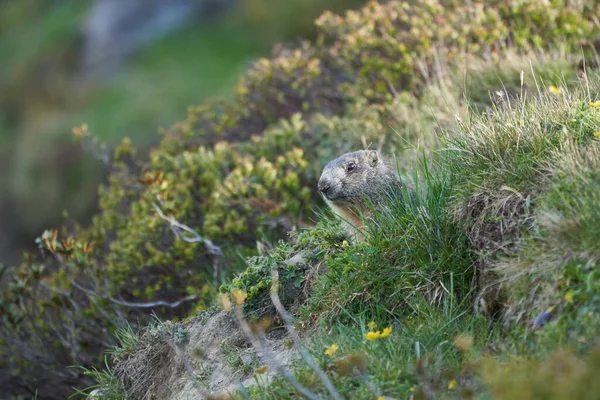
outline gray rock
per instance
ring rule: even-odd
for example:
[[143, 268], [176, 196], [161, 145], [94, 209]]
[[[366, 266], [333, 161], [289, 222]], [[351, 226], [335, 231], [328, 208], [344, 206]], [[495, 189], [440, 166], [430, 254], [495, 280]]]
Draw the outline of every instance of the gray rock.
[[83, 47], [82, 52], [82, 60], [83, 72], [92, 74], [109, 72], [117, 68], [126, 56], [173, 31], [183, 27], [195, 18], [209, 17], [218, 11], [231, 5], [236, 0], [95, 0], [81, 26]]

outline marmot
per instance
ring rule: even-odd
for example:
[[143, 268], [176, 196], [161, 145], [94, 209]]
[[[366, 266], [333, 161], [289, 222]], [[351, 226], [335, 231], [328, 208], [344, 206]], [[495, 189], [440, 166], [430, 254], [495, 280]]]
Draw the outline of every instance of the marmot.
[[373, 206], [377, 207], [390, 200], [390, 196], [395, 194], [398, 199], [403, 199], [402, 187], [407, 187], [412, 198], [415, 189], [404, 184], [396, 173], [396, 169], [391, 161], [382, 157], [377, 150], [362, 150], [344, 154], [338, 158], [331, 161], [325, 166], [318, 182], [318, 190], [330, 208], [343, 220], [347, 230], [352, 239], [364, 240], [364, 235], [361, 231], [363, 227], [363, 217], [368, 216], [373, 211]]

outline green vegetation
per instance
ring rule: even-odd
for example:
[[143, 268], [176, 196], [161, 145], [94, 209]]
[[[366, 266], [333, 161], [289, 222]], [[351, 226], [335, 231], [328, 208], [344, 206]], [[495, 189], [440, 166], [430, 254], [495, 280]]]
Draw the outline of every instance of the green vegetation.
[[215, 97], [230, 98], [238, 78], [253, 59], [265, 54], [280, 40], [296, 40], [298, 35], [315, 36], [314, 19], [325, 9], [342, 10], [361, 2], [357, 0], [288, 1], [275, 7], [261, 0], [250, 0], [172, 33], [133, 55], [119, 71], [109, 76], [91, 76], [81, 69], [81, 40], [79, 31], [91, 1], [6, 0], [0, 6], [0, 141], [1, 168], [10, 172], [0, 177], [0, 204], [11, 209], [3, 219], [2, 231], [12, 239], [3, 251], [17, 261], [20, 250], [30, 247], [32, 238], [42, 230], [60, 223], [64, 209], [76, 220], [88, 220], [96, 208], [96, 188], [102, 178], [102, 164], [84, 156], [70, 140], [69, 133], [72, 127], [86, 123], [95, 135], [112, 146], [118, 145], [124, 135], [145, 151], [160, 140], [156, 135], [177, 120], [185, 119], [187, 107]]
[[[366, 244], [338, 245], [335, 252], [320, 256], [325, 272], [317, 278], [307, 302], [297, 310], [297, 325], [309, 327], [306, 344], [323, 369], [334, 371], [330, 376], [344, 398], [403, 398], [412, 394], [417, 398], [437, 397], [564, 398], [575, 395], [585, 398], [599, 398], [592, 386], [582, 394], [578, 385], [589, 385], [598, 357], [597, 341], [600, 328], [598, 271], [598, 178], [600, 113], [595, 99], [599, 96], [600, 84], [589, 81], [572, 93], [553, 94], [544, 89], [535, 98], [511, 103], [478, 115], [473, 113], [469, 122], [447, 131], [435, 165], [427, 170], [431, 175], [444, 177], [448, 190], [440, 190], [441, 181], [423, 180], [427, 202], [421, 202], [416, 210], [400, 208], [376, 221]], [[485, 317], [485, 309], [475, 316], [470, 289], [484, 291], [486, 285], [502, 284], [500, 297], [503, 315], [500, 323]], [[253, 387], [252, 398], [292, 398], [293, 389], [285, 379], [278, 379], [267, 388]], [[299, 381], [316, 392], [325, 393], [324, 385], [309, 367], [300, 361], [294, 368]], [[370, 341], [367, 332], [375, 331], [392, 326], [391, 336]], [[470, 278], [474, 266], [482, 276], [489, 269], [487, 280], [474, 287]], [[338, 349], [332, 357], [324, 352], [334, 343]], [[428, 273], [438, 260], [443, 267]]]
[[[145, 161], [125, 138], [109, 157], [112, 168], [109, 185], [100, 188], [100, 210], [90, 226], [44, 232], [38, 244], [50, 257], [43, 262], [31, 257], [11, 273], [10, 289], [3, 297], [2, 353], [26, 345], [31, 353], [15, 353], [3, 368], [27, 379], [38, 370], [32, 354], [56, 365], [56, 375], [68, 365], [96, 366], [121, 321], [149, 323], [151, 309], [162, 319], [189, 317], [176, 329], [192, 322], [199, 309], [212, 307], [218, 290], [225, 296], [230, 292], [251, 319], [277, 315], [268, 296], [274, 270], [279, 271], [279, 295], [305, 336], [304, 343], [344, 398], [465, 397], [543, 398], [553, 370], [565, 367], [574, 389], [589, 380], [598, 358], [592, 348], [598, 337], [600, 295], [597, 275], [599, 208], [600, 85], [597, 71], [589, 70], [585, 79], [577, 71], [581, 45], [600, 33], [592, 18], [600, 6], [598, 1], [575, 7], [531, 1], [458, 4], [391, 1], [383, 5], [373, 2], [342, 17], [327, 12], [318, 19], [319, 36], [295, 49], [279, 49], [271, 59], [259, 59], [238, 81], [233, 98], [190, 107], [187, 119], [170, 128]], [[399, 171], [417, 185], [416, 203], [379, 212], [370, 222], [365, 243], [350, 244], [327, 212], [316, 213], [321, 205], [313, 188], [324, 163], [338, 154], [370, 144], [396, 154]], [[248, 390], [252, 398], [295, 398], [296, 389], [282, 377]], [[293, 367], [299, 383], [326, 397], [325, 381], [299, 359]], [[144, 384], [128, 375], [118, 355], [113, 358], [120, 387], [133, 394]], [[172, 352], [150, 326], [141, 337], [159, 341], [159, 352]], [[84, 127], [74, 130], [77, 137], [101, 150]], [[90, 373], [104, 385], [113, 386], [112, 375]], [[135, 340], [120, 346], [135, 355]], [[251, 368], [233, 360], [243, 373]], [[519, 392], [507, 390], [513, 381]], [[527, 370], [535, 379], [523, 380]], [[158, 376], [146, 369], [144, 377]]]

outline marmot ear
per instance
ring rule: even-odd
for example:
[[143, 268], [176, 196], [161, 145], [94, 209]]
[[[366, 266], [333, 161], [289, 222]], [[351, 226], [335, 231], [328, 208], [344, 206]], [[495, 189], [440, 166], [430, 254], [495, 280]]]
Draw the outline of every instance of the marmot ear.
[[379, 160], [380, 157], [378, 151], [374, 150], [370, 150], [368, 154], [368, 159], [370, 163], [372, 166], [376, 165]]

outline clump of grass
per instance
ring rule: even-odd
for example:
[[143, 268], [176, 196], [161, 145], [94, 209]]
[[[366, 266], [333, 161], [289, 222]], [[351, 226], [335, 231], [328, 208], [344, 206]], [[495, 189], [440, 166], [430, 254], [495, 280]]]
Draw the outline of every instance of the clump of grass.
[[465, 72], [458, 77], [463, 79], [464, 93], [472, 108], [478, 111], [484, 111], [493, 104], [497, 105], [507, 101], [517, 101], [525, 96], [534, 98], [538, 93], [538, 88], [560, 87], [565, 85], [570, 91], [580, 86], [580, 82], [576, 73], [575, 67], [581, 55], [569, 53], [560, 48], [543, 51], [530, 51], [526, 55], [509, 49], [501, 58], [495, 57], [486, 60], [481, 58], [469, 59], [464, 66]]
[[126, 394], [119, 379], [115, 377], [106, 359], [105, 360], [105, 369], [99, 370], [93, 367], [92, 368], [80, 367], [84, 375], [92, 379], [96, 384], [90, 387], [77, 391], [71, 398], [76, 395], [82, 395], [91, 400], [101, 399], [112, 400], [120, 400], [126, 398]]
[[173, 375], [185, 375], [185, 364], [181, 362], [176, 346], [185, 344], [187, 339], [187, 333], [181, 325], [170, 321], [164, 322], [157, 318], [140, 334], [136, 334], [129, 328], [122, 328], [119, 335], [120, 341], [120, 346], [110, 352], [116, 364], [112, 371], [120, 383], [127, 398], [146, 398], [150, 394], [165, 398], [170, 392], [173, 382], [169, 382]]
[[434, 174], [426, 169], [422, 175], [415, 178], [417, 191], [413, 202], [406, 193], [390, 199], [389, 207], [374, 211], [374, 217], [367, 221], [367, 243], [342, 246], [341, 250], [325, 260], [326, 272], [315, 285], [312, 297], [319, 300], [307, 306], [313, 311], [319, 310], [327, 320], [344, 319], [349, 315], [384, 319], [388, 314], [410, 316], [418, 312], [414, 305], [425, 299], [429, 304], [440, 304], [449, 296], [462, 300], [466, 299], [471, 291], [472, 265], [465, 234], [452, 220], [449, 208], [453, 190], [451, 182], [442, 174]]
[[[597, 140], [593, 140], [588, 146], [567, 146], [554, 154], [557, 161], [554, 165], [549, 166], [553, 171], [553, 186], [545, 198], [544, 205], [546, 210], [540, 222], [555, 234], [550, 236], [556, 239], [556, 244], [564, 249], [568, 249], [596, 261], [600, 260], [600, 194], [600, 163], [600, 132], [594, 131], [594, 137], [598, 136]], [[600, 131], [600, 109], [596, 110], [592, 108], [595, 120], [590, 122]]]
[[[508, 308], [511, 318], [521, 319], [528, 310], [544, 311], [541, 306], [536, 306], [549, 288], [556, 287], [556, 279], [543, 279], [539, 273], [545, 264], [552, 264], [555, 274], [579, 245], [575, 243], [587, 237], [592, 252], [597, 243], [594, 210], [596, 194], [589, 188], [595, 184], [595, 178], [589, 176], [582, 180], [575, 176], [581, 172], [569, 173], [561, 165], [578, 163], [590, 168], [590, 161], [598, 155], [586, 149], [587, 156], [576, 155], [583, 149], [597, 146], [596, 133], [600, 124], [600, 116], [593, 102], [599, 87], [597, 79], [591, 76], [571, 92], [566, 86], [542, 87], [536, 79], [537, 91], [533, 96], [524, 94], [516, 101], [508, 99], [503, 103], [460, 123], [458, 131], [448, 136], [442, 156], [442, 163], [456, 185], [455, 201], [458, 220], [465, 225], [472, 246], [478, 257], [478, 278], [480, 310], [496, 315], [501, 308]], [[576, 226], [571, 233], [575, 235], [569, 243], [564, 236], [561, 240], [566, 246], [548, 244], [554, 239], [561, 237], [560, 232], [539, 228], [546, 221], [553, 220], [557, 212], [570, 214], [568, 218], [561, 218], [564, 223]], [[550, 211], [545, 209], [549, 198], [555, 199]], [[548, 306], [552, 301], [545, 300], [540, 303]]]
[[[547, 166], [552, 163], [557, 151], [561, 150], [569, 143], [580, 145], [592, 142], [599, 123], [600, 115], [592, 110], [589, 104], [592, 100], [589, 94], [580, 89], [572, 93], [565, 88], [555, 88], [558, 92], [539, 86], [537, 96], [501, 106], [462, 122], [458, 133], [447, 140], [444, 153], [445, 159], [444, 163], [458, 183], [457, 189], [459, 194], [463, 199], [475, 191], [491, 192], [503, 186], [507, 186], [518, 191], [534, 191], [540, 189], [548, 180]], [[597, 83], [589, 89], [597, 88]]]
[[597, 189], [599, 180], [600, 160], [599, 141], [582, 146], [568, 145], [555, 152], [553, 162], [547, 166], [551, 174], [547, 190], [539, 196], [537, 210], [535, 214], [537, 225], [521, 241], [517, 252], [512, 257], [495, 262], [493, 267], [506, 283], [512, 296], [511, 316], [517, 318], [521, 313], [532, 319], [544, 312], [558, 321], [560, 336], [550, 332], [554, 342], [564, 342], [571, 335], [570, 330], [585, 332], [584, 337], [594, 336], [589, 332], [599, 332], [600, 288], [595, 283], [598, 277], [596, 267], [600, 258], [600, 249], [598, 244], [600, 217], [600, 199]]

